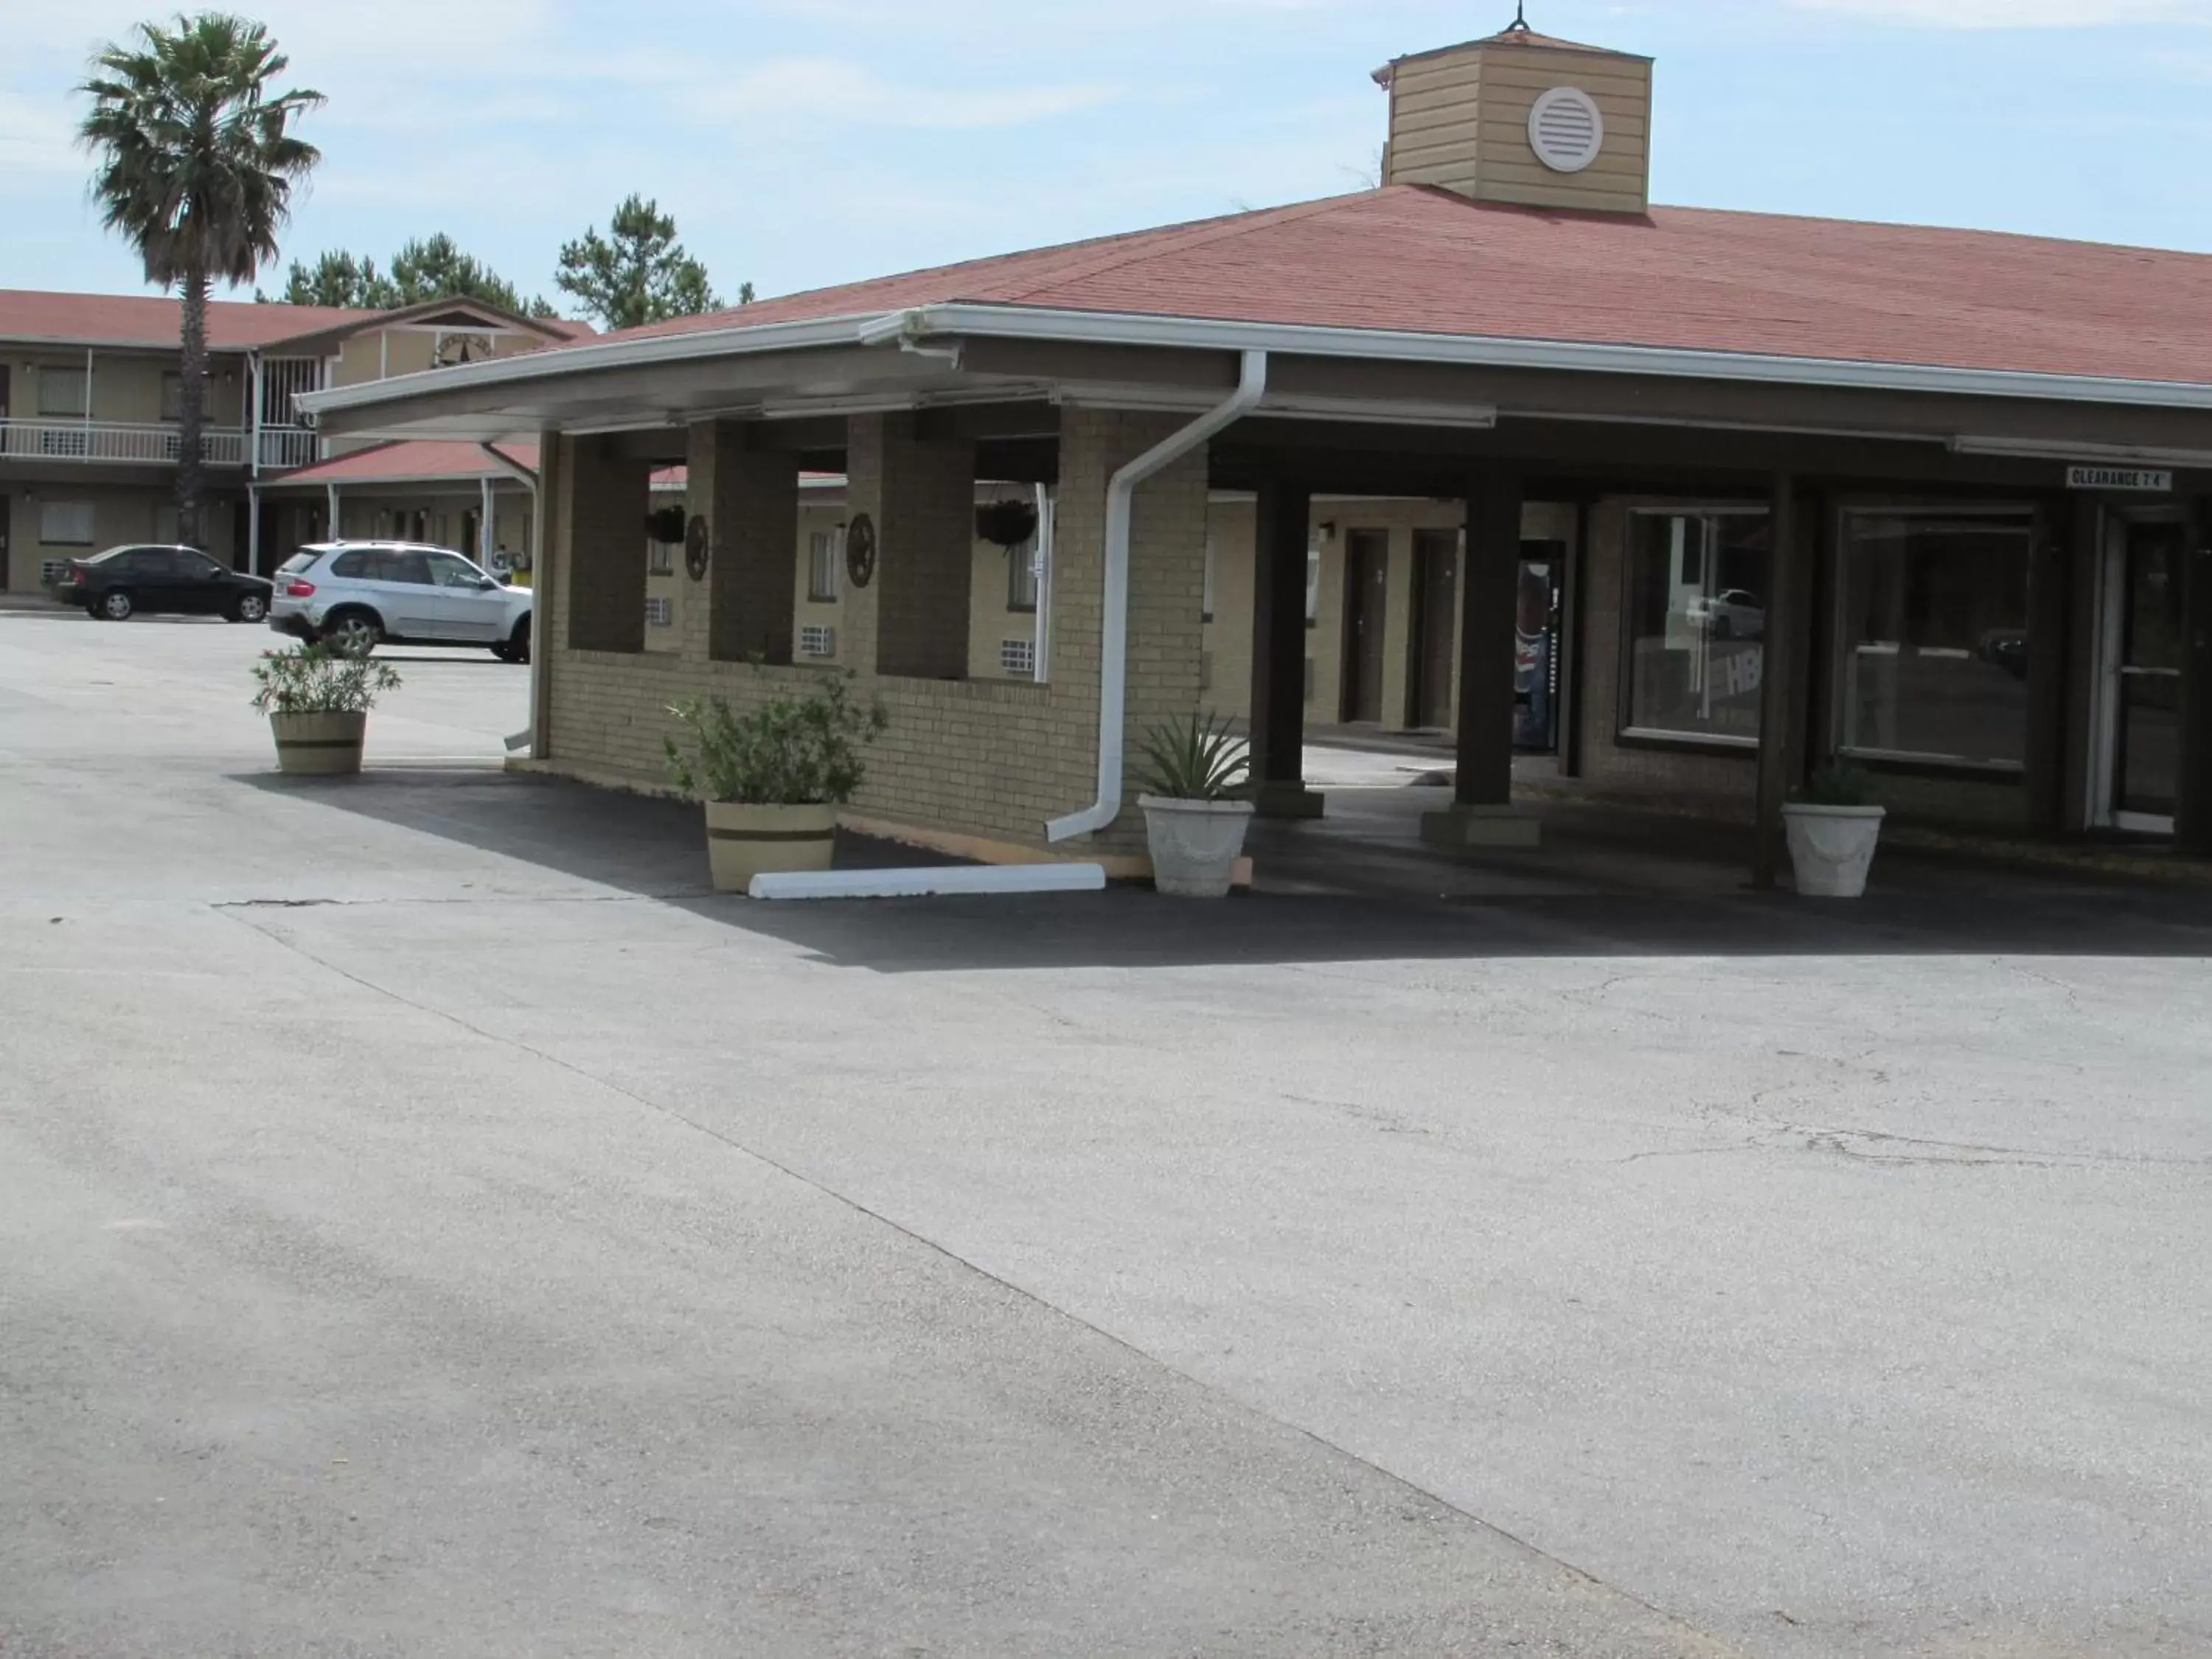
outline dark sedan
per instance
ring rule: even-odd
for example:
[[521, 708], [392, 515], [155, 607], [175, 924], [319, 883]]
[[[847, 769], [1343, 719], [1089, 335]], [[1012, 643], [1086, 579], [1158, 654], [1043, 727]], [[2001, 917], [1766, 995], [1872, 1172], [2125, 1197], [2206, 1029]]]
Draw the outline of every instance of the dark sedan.
[[234, 571], [192, 547], [174, 545], [130, 545], [113, 548], [87, 559], [68, 561], [50, 590], [56, 599], [104, 620], [123, 621], [136, 614], [198, 614], [222, 616], [234, 622], [258, 623], [267, 617], [272, 589], [270, 580]]

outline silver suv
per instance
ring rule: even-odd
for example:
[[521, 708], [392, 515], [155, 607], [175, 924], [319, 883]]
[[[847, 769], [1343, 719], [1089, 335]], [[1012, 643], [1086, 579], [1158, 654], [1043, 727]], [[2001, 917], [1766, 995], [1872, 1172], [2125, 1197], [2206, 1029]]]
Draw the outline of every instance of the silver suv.
[[279, 568], [270, 605], [269, 625], [280, 631], [308, 639], [348, 638], [367, 649], [380, 642], [484, 645], [504, 662], [528, 661], [533, 597], [530, 590], [505, 586], [457, 552], [428, 545], [393, 542], [338, 542], [304, 546]]

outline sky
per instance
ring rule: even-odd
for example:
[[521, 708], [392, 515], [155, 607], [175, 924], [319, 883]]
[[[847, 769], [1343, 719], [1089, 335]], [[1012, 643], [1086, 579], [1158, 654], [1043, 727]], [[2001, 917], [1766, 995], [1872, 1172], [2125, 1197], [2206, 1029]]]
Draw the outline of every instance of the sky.
[[[342, 246], [385, 260], [407, 238], [445, 231], [527, 293], [550, 296], [557, 250], [634, 190], [657, 198], [726, 295], [750, 279], [763, 297], [972, 257], [1353, 191], [1373, 182], [1387, 111], [1370, 72], [1393, 57], [1491, 33], [1510, 20], [1513, 0], [263, 0], [238, 3], [270, 26], [293, 60], [289, 80], [328, 96], [302, 131], [325, 154], [284, 242], [288, 259]], [[2212, 0], [1529, 0], [1529, 21], [1544, 32], [1656, 58], [1653, 198], [1662, 203], [1986, 228], [2212, 252]], [[137, 264], [87, 206], [74, 87], [95, 48], [153, 13], [141, 0], [0, 0], [0, 287], [143, 292]]]

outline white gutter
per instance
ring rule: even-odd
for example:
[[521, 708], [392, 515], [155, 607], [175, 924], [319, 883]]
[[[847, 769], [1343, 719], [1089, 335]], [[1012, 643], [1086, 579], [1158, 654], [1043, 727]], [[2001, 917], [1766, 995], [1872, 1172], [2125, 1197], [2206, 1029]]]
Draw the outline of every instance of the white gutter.
[[1109, 482], [1104, 526], [1103, 602], [1097, 800], [1087, 808], [1048, 823], [1047, 841], [1056, 842], [1104, 828], [1120, 814], [1123, 787], [1132, 499], [1136, 487], [1249, 412], [1266, 393], [1268, 369], [1267, 353], [1255, 349], [1243, 353], [1239, 386], [1224, 402], [1119, 469]]
[[427, 390], [532, 384], [599, 370], [826, 347], [892, 344], [912, 348], [934, 337], [962, 336], [1420, 362], [2212, 410], [2212, 385], [1623, 344], [1256, 322], [950, 301], [884, 313], [856, 313], [801, 321], [699, 329], [632, 339], [618, 338], [436, 369], [300, 396], [299, 405], [314, 415], [374, 406]]
[[851, 346], [857, 342], [861, 324], [878, 319], [872, 313], [788, 323], [693, 330], [635, 339], [614, 339], [431, 369], [298, 396], [299, 406], [318, 415], [401, 399], [427, 390], [532, 383], [605, 369], [829, 346]]
[[2212, 410], [2212, 385], [1632, 345], [1252, 322], [950, 302], [915, 307], [867, 325], [859, 333], [863, 343], [920, 339], [939, 334], [1308, 356], [1796, 385]]

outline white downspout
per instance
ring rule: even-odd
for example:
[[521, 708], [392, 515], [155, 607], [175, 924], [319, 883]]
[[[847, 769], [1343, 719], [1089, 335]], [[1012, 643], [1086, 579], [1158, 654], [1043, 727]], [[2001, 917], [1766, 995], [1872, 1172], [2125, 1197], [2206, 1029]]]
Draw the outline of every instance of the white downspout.
[[[532, 580], [532, 636], [529, 670], [530, 722], [521, 731], [505, 738], [507, 750], [533, 759], [547, 759], [546, 745], [538, 726], [546, 651], [536, 623], [535, 611], [544, 594], [537, 588], [544, 575], [542, 552], [545, 538], [544, 504], [540, 498], [540, 473], [520, 465], [489, 442], [479, 441], [478, 450], [497, 470], [524, 485], [530, 500], [530, 548]], [[485, 479], [486, 500], [489, 500], [489, 478]]]
[[1097, 799], [1090, 807], [1047, 823], [1047, 840], [1054, 843], [1105, 828], [1120, 814], [1123, 791], [1132, 499], [1136, 487], [1250, 411], [1266, 393], [1268, 364], [1267, 351], [1244, 350], [1237, 389], [1226, 401], [1118, 470], [1109, 482], [1105, 517]]
[[1033, 553], [1036, 575], [1032, 675], [1035, 683], [1049, 684], [1051, 678], [1051, 619], [1053, 603], [1054, 555], [1054, 501], [1051, 486], [1040, 483], [1035, 486], [1036, 529]]

